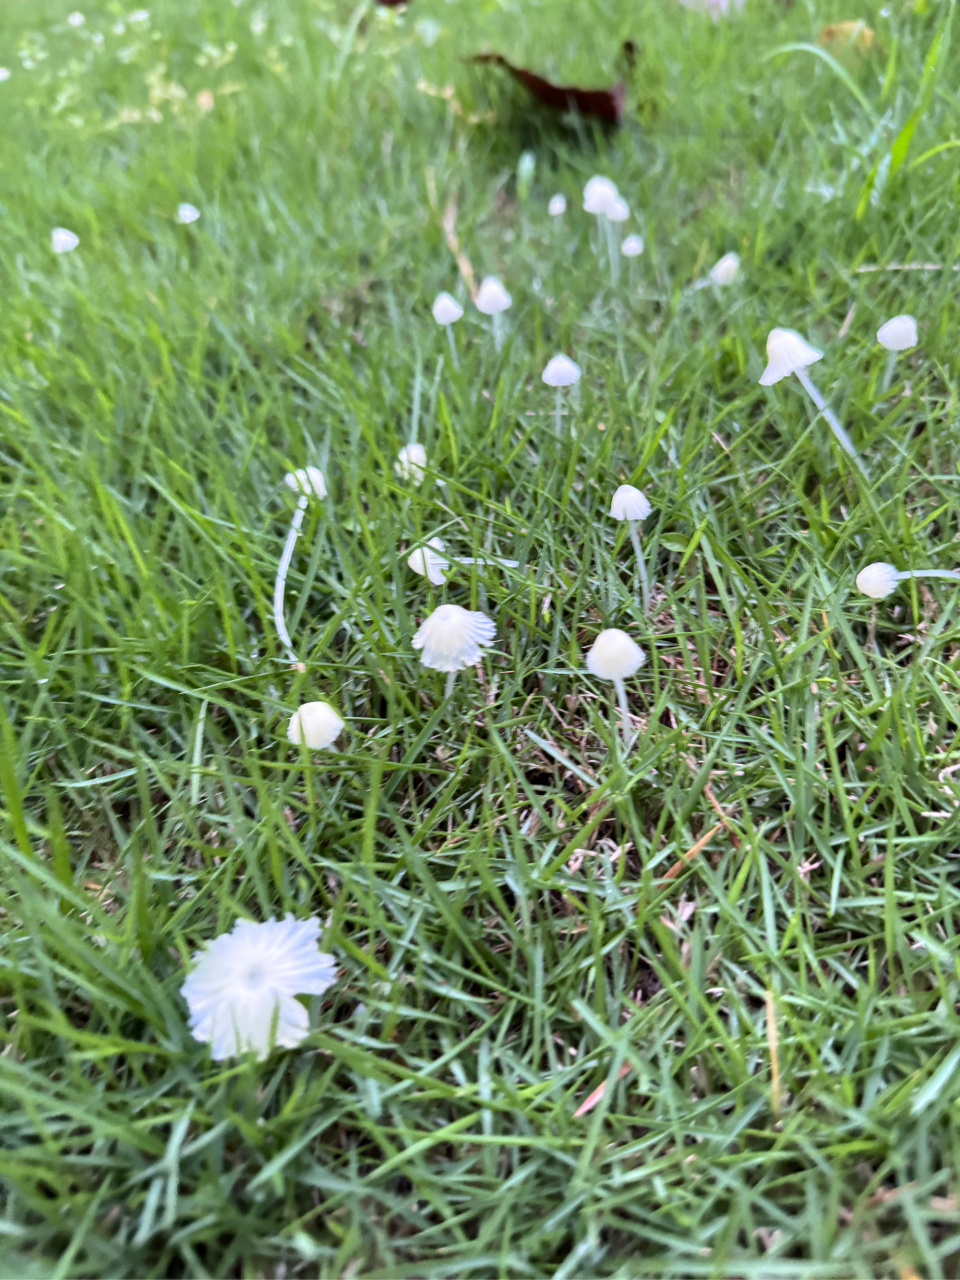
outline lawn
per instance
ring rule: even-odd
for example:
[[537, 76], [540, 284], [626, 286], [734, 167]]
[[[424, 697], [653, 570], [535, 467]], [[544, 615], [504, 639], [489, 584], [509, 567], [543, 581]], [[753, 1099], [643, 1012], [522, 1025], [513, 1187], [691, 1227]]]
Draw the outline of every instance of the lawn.
[[[960, 532], [957, 332], [960, 62], [950, 4], [755, 0], [719, 21], [666, 0], [417, 0], [401, 10], [345, 0], [154, 0], [148, 12], [97, 0], [77, 19], [61, 0], [0, 0], [0, 398], [2, 690], [0, 945], [0, 1275], [12, 1277], [940, 1277], [960, 1267], [960, 595], [949, 581], [908, 579], [877, 603], [856, 590], [855, 575], [873, 560], [915, 570], [953, 569]], [[191, 1035], [181, 988], [196, 953], [235, 922], [317, 917], [338, 981], [308, 1004], [311, 1032], [298, 1048], [218, 1060]], [[410, 643], [423, 619], [442, 602], [488, 613], [495, 642], [447, 689]], [[488, 48], [566, 84], [628, 83], [622, 126], [546, 111], [501, 68], [468, 60]], [[793, 327], [825, 354], [810, 373], [863, 456], [861, 473], [793, 378], [761, 387], [767, 333]], [[598, 172], [616, 182], [646, 247], [613, 277], [603, 225], [581, 207], [584, 182]], [[608, 626], [631, 634], [647, 658], [627, 684], [631, 743], [623, 748], [613, 688], [586, 670], [590, 644]], [[309, 503], [286, 589], [293, 664], [273, 626], [274, 577], [297, 501], [285, 473], [319, 466], [329, 493]], [[308, 700], [329, 700], [347, 723], [332, 749], [313, 752], [286, 741], [290, 714]], [[610, 517], [612, 491], [625, 482], [650, 498], [641, 544], [655, 592], [645, 615], [628, 527]], [[501, 351], [467, 287], [496, 274], [512, 294]], [[888, 369], [876, 328], [899, 312], [917, 317], [920, 343]], [[408, 568], [409, 553], [436, 536], [461, 563], [437, 586]], [[560, 351], [583, 369], [559, 420], [540, 371]], [[441, 289], [461, 300], [454, 355], [430, 308]], [[731, 250], [742, 258], [733, 284], [693, 287]], [[422, 482], [396, 465], [411, 440], [428, 453]], [[51, 251], [55, 227], [80, 238], [72, 253]]]

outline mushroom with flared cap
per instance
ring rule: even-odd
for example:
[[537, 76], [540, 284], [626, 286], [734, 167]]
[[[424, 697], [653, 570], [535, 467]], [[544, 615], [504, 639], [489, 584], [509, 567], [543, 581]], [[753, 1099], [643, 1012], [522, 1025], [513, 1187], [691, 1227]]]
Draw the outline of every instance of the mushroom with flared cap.
[[176, 216], [177, 223], [184, 225], [188, 225], [197, 221], [201, 215], [199, 209], [189, 203], [183, 202], [178, 205]]
[[877, 332], [877, 340], [889, 353], [887, 364], [881, 387], [881, 394], [886, 393], [892, 380], [897, 354], [902, 351], [909, 350], [918, 345], [918, 332], [915, 318], [907, 313], [892, 318], [881, 325]]
[[643, 237], [638, 234], [634, 233], [627, 236], [624, 240], [621, 246], [621, 255], [628, 258], [633, 258], [638, 257], [643, 254], [645, 247]]
[[512, 306], [511, 296], [497, 277], [487, 276], [483, 280], [474, 300], [476, 307], [481, 313], [492, 317], [495, 346], [497, 351], [501, 351], [503, 340], [502, 313]]
[[295, 711], [288, 724], [287, 731], [287, 738], [294, 746], [302, 743], [311, 750], [321, 750], [330, 747], [344, 728], [344, 721], [329, 703], [322, 701], [313, 701], [302, 705]]
[[452, 326], [463, 317], [463, 308], [457, 300], [449, 293], [441, 290], [434, 301], [432, 308], [433, 317], [437, 324], [445, 328], [451, 352], [452, 359], [455, 367], [459, 368], [459, 361]]
[[629, 215], [629, 207], [621, 196], [615, 184], [609, 179], [601, 175], [595, 175], [589, 179], [584, 188], [583, 208], [587, 212], [597, 216], [605, 231], [611, 278], [611, 284], [616, 285], [619, 275], [619, 249], [614, 224], [625, 220]]
[[583, 197], [583, 210], [597, 216], [607, 214], [608, 210], [620, 197], [617, 187], [609, 178], [601, 175], [595, 175], [589, 179], [584, 188]]
[[566, 212], [567, 206], [567, 202], [565, 196], [560, 193], [556, 193], [550, 200], [548, 206], [548, 215], [555, 218], [562, 216]]
[[318, 468], [310, 466], [285, 474], [285, 484], [299, 495], [298, 501], [281, 557], [275, 581], [274, 598], [274, 623], [280, 639], [286, 649], [289, 661], [303, 668], [292, 648], [292, 643], [284, 619], [284, 607], [285, 585], [297, 538], [300, 532], [310, 498], [323, 499], [327, 493], [324, 476]]
[[80, 241], [78, 236], [73, 232], [64, 228], [55, 228], [51, 233], [51, 245], [53, 252], [59, 255], [71, 252], [79, 246]]
[[875, 562], [865, 567], [856, 577], [856, 587], [864, 594], [875, 600], [883, 599], [891, 595], [901, 581], [913, 578], [939, 578], [960, 581], [960, 572], [953, 570], [914, 570], [898, 571], [894, 565], [883, 562]]
[[581, 378], [581, 369], [575, 362], [564, 354], [560, 353], [551, 358], [542, 373], [542, 380], [546, 385], [556, 389], [556, 397], [555, 418], [557, 435], [560, 435], [562, 427], [561, 419], [562, 415], [562, 388], [576, 384]]
[[614, 519], [627, 522], [637, 562], [640, 581], [644, 614], [649, 611], [651, 593], [647, 572], [640, 542], [638, 529], [639, 523], [650, 514], [652, 507], [645, 495], [638, 489], [631, 485], [626, 484], [618, 487], [612, 499], [610, 514]]
[[601, 679], [610, 681], [614, 684], [621, 717], [624, 746], [629, 746], [630, 725], [625, 680], [636, 672], [645, 660], [645, 653], [628, 634], [619, 629], [613, 628], [600, 631], [587, 656], [587, 669], [593, 675]]
[[397, 475], [403, 480], [418, 486], [422, 483], [426, 472], [427, 462], [427, 454], [425, 448], [421, 443], [414, 442], [401, 448], [398, 454], [398, 460], [394, 468]]
[[808, 367], [822, 358], [822, 353], [811, 346], [794, 330], [775, 328], [769, 332], [766, 346], [767, 364], [759, 380], [761, 385], [768, 386], [775, 384], [791, 374], [795, 375], [831, 428], [838, 442], [864, 476], [866, 470], [850, 437], [806, 372]]
[[425, 667], [447, 673], [447, 697], [451, 693], [456, 673], [460, 670], [478, 663], [482, 655], [482, 647], [493, 643], [496, 628], [493, 620], [481, 611], [471, 611], [452, 604], [444, 604], [435, 609], [424, 621], [412, 639], [413, 648], [421, 651], [421, 662]]

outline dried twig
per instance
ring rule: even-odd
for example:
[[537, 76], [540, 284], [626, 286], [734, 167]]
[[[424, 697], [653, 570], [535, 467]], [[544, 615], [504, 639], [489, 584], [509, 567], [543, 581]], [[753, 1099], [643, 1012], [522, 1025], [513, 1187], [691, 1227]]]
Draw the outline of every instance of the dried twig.
[[668, 880], [675, 878], [686, 866], [708, 843], [724, 824], [719, 823], [698, 839], [696, 843], [664, 874], [663, 879]]

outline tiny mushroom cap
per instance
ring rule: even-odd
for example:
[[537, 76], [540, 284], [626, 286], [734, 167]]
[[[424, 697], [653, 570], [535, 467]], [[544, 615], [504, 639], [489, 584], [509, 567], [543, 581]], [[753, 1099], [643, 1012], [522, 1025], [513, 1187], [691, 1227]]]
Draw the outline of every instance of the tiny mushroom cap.
[[911, 315], [904, 314], [893, 317], [882, 325], [877, 332], [877, 341], [889, 351], [895, 352], [912, 349], [918, 342], [917, 323]]
[[433, 316], [438, 325], [447, 326], [459, 320], [463, 314], [463, 308], [449, 292], [442, 291], [437, 296], [433, 304], [432, 311]]
[[618, 487], [613, 496], [610, 513], [613, 518], [622, 521], [642, 521], [649, 515], [652, 509], [650, 502], [642, 491], [631, 485], [626, 484]]
[[412, 482], [418, 485], [422, 482], [427, 464], [427, 454], [424, 446], [418, 442], [414, 442], [403, 447], [399, 452], [395, 470], [398, 476], [403, 480]]
[[509, 308], [512, 304], [512, 298], [498, 278], [489, 275], [482, 282], [475, 300], [475, 305], [480, 312], [492, 316]]
[[412, 639], [414, 649], [422, 650], [421, 661], [424, 666], [444, 672], [451, 673], [476, 664], [481, 658], [481, 647], [491, 644], [495, 636], [495, 623], [481, 611], [470, 611], [456, 605], [446, 604], [440, 606], [427, 617]]
[[188, 225], [198, 220], [201, 215], [199, 210], [191, 204], [187, 203], [179, 203], [176, 215], [176, 220], [179, 224]]
[[644, 241], [641, 235], [634, 233], [626, 237], [623, 242], [621, 248], [622, 255], [629, 258], [640, 256], [644, 251]]
[[559, 193], [551, 197], [548, 206], [548, 212], [551, 217], [558, 217], [566, 212], [567, 204], [566, 198], [563, 194]]
[[55, 228], [51, 233], [51, 244], [53, 251], [57, 254], [62, 254], [70, 252], [76, 249], [80, 242], [79, 237], [73, 232], [64, 228]]
[[557, 354], [549, 361], [542, 374], [542, 381], [547, 385], [553, 387], [565, 387], [576, 383], [581, 378], [581, 369], [576, 363], [564, 354]]
[[628, 204], [621, 196], [617, 195], [615, 199], [611, 201], [605, 211], [608, 218], [611, 222], [619, 223], [627, 220], [630, 215], [630, 209]]
[[587, 667], [590, 673], [599, 678], [614, 681], [624, 680], [635, 673], [643, 663], [646, 655], [628, 634], [618, 629], [605, 629], [598, 635], [587, 656]]
[[619, 193], [614, 183], [609, 179], [600, 175], [595, 175], [589, 179], [585, 186], [583, 194], [583, 207], [586, 212], [598, 215], [606, 213], [613, 202], [619, 199]]
[[721, 257], [710, 270], [709, 275], [711, 281], [718, 286], [726, 286], [733, 283], [739, 272], [741, 261], [740, 256], [734, 252], [729, 252]]
[[446, 546], [440, 538], [434, 537], [429, 540], [426, 546], [414, 550], [407, 559], [408, 568], [425, 577], [434, 585], [443, 585], [446, 580], [445, 575], [448, 562], [446, 557], [441, 554]]
[[302, 741], [312, 750], [324, 749], [332, 745], [344, 727], [344, 721], [328, 703], [319, 701], [302, 704], [290, 719], [287, 730], [288, 741], [298, 746]]
[[322, 500], [327, 494], [327, 490], [324, 477], [320, 470], [312, 465], [286, 474], [284, 478], [288, 487], [304, 496], [314, 496]]
[[759, 380], [759, 384], [767, 386], [774, 384], [798, 370], [802, 370], [822, 358], [822, 353], [813, 348], [794, 330], [775, 328], [769, 333], [766, 345], [767, 365]]
[[900, 577], [898, 570], [893, 565], [882, 562], [876, 562], [867, 566], [857, 575], [856, 586], [861, 592], [875, 600], [887, 598], [895, 589]]

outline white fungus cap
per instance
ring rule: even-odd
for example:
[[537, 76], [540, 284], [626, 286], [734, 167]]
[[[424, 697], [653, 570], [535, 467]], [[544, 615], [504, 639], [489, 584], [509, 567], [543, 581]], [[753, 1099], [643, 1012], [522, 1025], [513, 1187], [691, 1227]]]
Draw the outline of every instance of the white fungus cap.
[[451, 294], [442, 290], [437, 296], [433, 304], [432, 313], [437, 324], [444, 326], [452, 324], [459, 320], [463, 314], [463, 308]]
[[613, 518], [622, 521], [642, 521], [649, 515], [652, 509], [651, 504], [643, 492], [631, 485], [626, 484], [618, 487], [613, 496], [610, 513]]
[[803, 369], [822, 358], [822, 354], [811, 346], [794, 330], [775, 328], [769, 333], [766, 345], [767, 365], [759, 380], [760, 385], [772, 385], [800, 369]]
[[198, 220], [201, 215], [199, 210], [191, 204], [185, 202], [178, 205], [176, 216], [176, 220], [179, 224], [188, 225]]
[[565, 196], [561, 193], [556, 193], [550, 200], [548, 206], [548, 212], [551, 217], [558, 217], [564, 214], [567, 208], [567, 202]]
[[481, 647], [491, 644], [495, 636], [495, 623], [481, 611], [470, 611], [456, 605], [446, 604], [440, 606], [428, 616], [412, 639], [413, 649], [422, 650], [421, 662], [426, 667], [444, 672], [455, 672], [477, 663], [481, 657]]
[[905, 314], [893, 317], [882, 325], [877, 332], [877, 341], [889, 351], [896, 352], [910, 349], [916, 346], [918, 342], [918, 334], [916, 320], [910, 315]]
[[309, 466], [286, 474], [284, 478], [288, 487], [304, 496], [313, 496], [322, 499], [328, 495], [324, 477], [320, 469], [313, 466]]
[[586, 212], [597, 215], [607, 213], [610, 206], [620, 198], [616, 185], [609, 179], [600, 175], [595, 175], [589, 179], [585, 186], [583, 194], [583, 207]]
[[262, 922], [238, 921], [232, 930], [214, 939], [203, 951], [193, 955], [194, 966], [180, 990], [190, 1009], [189, 1027], [195, 1039], [210, 1044], [215, 1061], [252, 1051], [263, 1060], [273, 1047], [295, 1048], [309, 1033], [308, 1012], [295, 996], [322, 994], [336, 979], [336, 959], [317, 950], [320, 922], [315, 917], [301, 922], [289, 914], [285, 919]]
[[303, 741], [310, 750], [321, 750], [331, 746], [344, 727], [344, 721], [328, 703], [320, 701], [302, 704], [290, 719], [287, 730], [288, 741], [297, 746]]
[[734, 252], [729, 252], [721, 257], [710, 270], [709, 275], [711, 281], [717, 286], [728, 286], [734, 282], [740, 270], [741, 260], [739, 255]]
[[489, 275], [482, 282], [474, 303], [478, 310], [484, 314], [492, 316], [509, 308], [512, 304], [512, 298], [498, 278]]
[[63, 228], [55, 228], [51, 233], [51, 245], [54, 253], [59, 254], [69, 253], [77, 248], [80, 242], [79, 237], [70, 230]]
[[627, 236], [624, 240], [621, 246], [621, 252], [623, 256], [630, 258], [636, 257], [642, 255], [645, 247], [643, 237], [635, 233]]
[[549, 361], [542, 374], [542, 381], [547, 385], [553, 387], [565, 387], [573, 384], [581, 379], [581, 369], [576, 363], [564, 354], [557, 354]]
[[893, 593], [900, 579], [899, 571], [893, 565], [882, 562], [876, 562], [865, 567], [856, 577], [856, 586], [864, 594], [873, 599], [883, 599]]
[[615, 681], [624, 679], [634, 674], [645, 661], [645, 654], [629, 635], [618, 629], [606, 629], [598, 635], [587, 655], [587, 667], [591, 674], [602, 679]]
[[442, 585], [446, 582], [445, 574], [449, 562], [445, 556], [441, 554], [446, 546], [438, 536], [430, 539], [425, 546], [414, 550], [407, 559], [408, 567], [418, 574], [426, 577], [434, 585]]
[[10, 79], [11, 73], [9, 69], [5, 67], [0, 67], [0, 82], [4, 82]]
[[396, 474], [403, 480], [419, 485], [423, 481], [427, 464], [427, 454], [424, 446], [418, 442], [401, 447], [395, 467]]
[[608, 218], [611, 222], [620, 223], [626, 221], [630, 215], [630, 209], [628, 204], [621, 196], [617, 195], [615, 199], [611, 201], [605, 211]]

